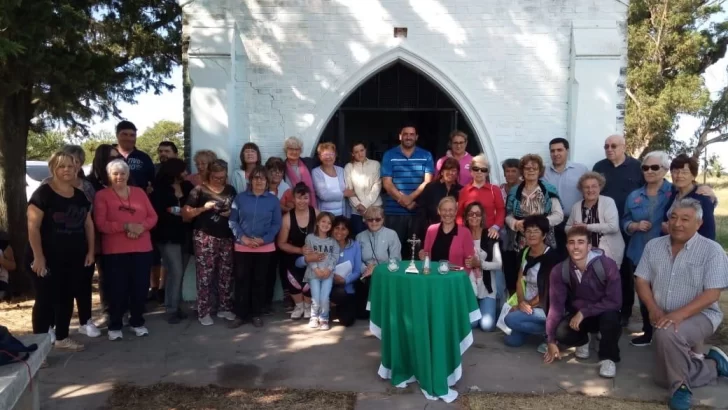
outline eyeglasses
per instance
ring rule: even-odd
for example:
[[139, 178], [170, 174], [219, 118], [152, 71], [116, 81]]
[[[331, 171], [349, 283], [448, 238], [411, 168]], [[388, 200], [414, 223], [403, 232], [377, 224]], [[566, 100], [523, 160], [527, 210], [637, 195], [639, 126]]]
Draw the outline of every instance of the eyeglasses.
[[450, 144], [455, 145], [459, 145], [457, 146], [464, 145], [467, 143], [465, 141], [454, 141]]
[[620, 145], [618, 144], [605, 144], [603, 148], [606, 150], [610, 149], [611, 148], [613, 150], [617, 149]]
[[255, 180], [262, 181], [266, 181], [267, 179], [267, 177], [263, 175], [255, 175], [250, 179]]
[[471, 172], [480, 172], [487, 173], [489, 172], [489, 168], [487, 167], [475, 167], [473, 166], [470, 168]]
[[654, 165], [642, 165], [641, 168], [643, 172], [647, 172], [649, 170], [655, 171], [659, 171], [661, 168], [661, 166], [656, 164], [652, 164]]
[[378, 218], [368, 218], [367, 217], [366, 222], [373, 222], [378, 223], [382, 221], [384, 219], [380, 217], [376, 217]]
[[524, 167], [523, 170], [525, 172], [536, 172], [540, 171], [540, 168], [538, 167]]
[[526, 231], [525, 229], [525, 234], [528, 235], [541, 235], [542, 233], [543, 232], [539, 229], [527, 229]]
[[282, 175], [283, 173], [283, 171], [278, 169], [273, 169], [269, 171], [269, 172], [274, 175]]
[[691, 171], [688, 169], [682, 168], [678, 168], [680, 169], [671, 169], [671, 173], [677, 175], [691, 175]]
[[481, 217], [482, 215], [481, 213], [477, 212], [471, 212], [466, 215], [470, 218], [474, 218]]

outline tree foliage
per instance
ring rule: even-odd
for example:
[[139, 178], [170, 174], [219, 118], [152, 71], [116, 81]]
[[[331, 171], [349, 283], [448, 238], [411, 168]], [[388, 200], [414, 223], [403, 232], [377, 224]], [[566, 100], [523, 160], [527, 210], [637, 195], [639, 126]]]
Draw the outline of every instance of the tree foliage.
[[676, 119], [679, 114], [698, 115], [710, 102], [709, 95], [701, 76], [707, 68], [725, 55], [728, 44], [728, 21], [711, 22], [722, 10], [724, 0], [631, 0], [628, 14], [628, 65], [626, 89], [626, 107], [625, 130], [630, 151], [638, 155], [645, 149], [669, 149], [676, 126]]
[[56, 131], [39, 132], [31, 131], [28, 136], [27, 147], [27, 160], [48, 160], [53, 153], [61, 149], [66, 143], [65, 136], [62, 132]]
[[[0, 0], [0, 229], [9, 231], [13, 248], [23, 250], [27, 243], [27, 226], [25, 218], [24, 171], [28, 133], [32, 126], [42, 128], [59, 123], [83, 132], [88, 132], [87, 123], [93, 118], [104, 120], [121, 116], [117, 104], [121, 102], [133, 103], [136, 94], [152, 91], [159, 94], [172, 88], [168, 81], [171, 70], [181, 59], [181, 9], [176, 0]], [[19, 265], [24, 267], [22, 257]]]
[[692, 154], [697, 159], [708, 146], [715, 143], [728, 141], [728, 85], [719, 92], [714, 100], [706, 107], [701, 111], [700, 116], [702, 119], [701, 128], [696, 132], [695, 139], [695, 147]]
[[137, 138], [137, 149], [141, 150], [149, 154], [155, 163], [159, 161], [157, 150], [160, 142], [165, 141], [170, 141], [177, 145], [179, 158], [183, 158], [184, 152], [183, 127], [181, 123], [167, 120], [163, 120], [155, 123], [151, 127], [144, 131], [142, 135]]

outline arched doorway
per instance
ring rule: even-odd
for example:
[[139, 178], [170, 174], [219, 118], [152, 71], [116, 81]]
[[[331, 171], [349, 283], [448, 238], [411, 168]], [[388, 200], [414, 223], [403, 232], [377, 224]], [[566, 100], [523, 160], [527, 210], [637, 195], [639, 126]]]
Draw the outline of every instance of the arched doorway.
[[483, 151], [478, 138], [472, 127], [456, 104], [447, 93], [420, 71], [400, 59], [376, 73], [349, 94], [331, 117], [320, 136], [319, 142], [333, 142], [337, 147], [340, 162], [344, 163], [348, 161], [352, 144], [358, 141], [364, 141], [367, 145], [369, 157], [380, 161], [385, 151], [399, 144], [398, 135], [401, 127], [406, 123], [414, 123], [417, 127], [419, 138], [418, 145], [430, 151], [435, 159], [445, 155], [448, 149], [448, 135], [452, 130], [459, 129], [468, 134], [468, 152], [474, 155]]

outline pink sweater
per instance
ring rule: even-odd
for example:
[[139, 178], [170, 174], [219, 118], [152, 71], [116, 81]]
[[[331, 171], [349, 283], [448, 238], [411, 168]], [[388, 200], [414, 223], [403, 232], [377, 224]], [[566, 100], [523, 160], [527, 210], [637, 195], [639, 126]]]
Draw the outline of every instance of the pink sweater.
[[[153, 250], [149, 231], [157, 224], [157, 215], [152, 206], [145, 191], [137, 187], [129, 187], [129, 198], [122, 199], [110, 188], [106, 188], [96, 193], [94, 204], [94, 219], [96, 227], [101, 234], [102, 254], [115, 254], [141, 252], [148, 252]], [[144, 227], [144, 231], [140, 237], [136, 239], [128, 238], [123, 226], [127, 223], [138, 223]], [[126, 209], [131, 208], [133, 212]]]
[[[474, 255], [474, 242], [470, 230], [461, 225], [457, 225], [458, 233], [453, 239], [450, 248], [448, 261], [452, 264], [464, 267], [466, 258]], [[425, 239], [424, 250], [430, 254], [441, 224], [437, 223], [429, 226], [426, 233]]]

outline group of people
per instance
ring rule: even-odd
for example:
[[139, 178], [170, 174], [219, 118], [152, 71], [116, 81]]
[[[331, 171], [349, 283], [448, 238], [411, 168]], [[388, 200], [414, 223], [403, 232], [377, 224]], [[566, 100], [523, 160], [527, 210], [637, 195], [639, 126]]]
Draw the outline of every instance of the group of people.
[[[240, 168], [228, 176], [228, 164], [206, 149], [193, 155], [197, 173], [189, 175], [172, 142], [159, 144], [160, 164], [154, 165], [148, 155], [135, 148], [136, 128], [126, 120], [117, 125], [118, 144], [98, 147], [90, 175], [82, 175], [83, 151], [71, 145], [48, 161], [52, 176], [29, 199], [28, 214], [33, 263], [39, 291], [32, 319], [36, 333], [54, 332], [56, 348], [80, 350], [84, 347], [67, 336], [75, 298], [79, 307], [80, 332], [92, 337], [101, 335], [90, 316], [91, 278], [96, 265], [109, 318], [108, 339], [121, 339], [124, 315], [136, 336], [148, 335], [143, 316], [153, 265], [164, 265], [164, 302], [169, 323], [178, 323], [187, 316], [181, 305], [182, 280], [190, 254], [196, 263], [197, 317], [202, 326], [213, 325], [213, 315], [235, 328], [247, 323], [263, 327], [263, 316], [270, 313], [276, 281], [281, 283], [294, 320], [307, 319], [310, 327], [327, 331], [333, 316], [345, 327], [367, 317], [369, 280], [378, 264], [415, 257], [448, 261], [467, 270], [483, 317], [472, 326], [494, 331], [502, 310], [506, 345], [522, 346], [532, 334], [544, 341], [538, 348], [547, 364], [560, 357], [562, 347], [576, 346], [576, 357], [588, 358], [590, 334], [599, 333], [600, 375], [614, 378], [620, 357], [618, 341], [632, 311], [636, 288], [643, 318], [644, 334], [632, 340], [633, 346], [656, 344], [659, 379], [671, 389], [673, 409], [690, 400], [691, 390], [728, 374], [728, 356], [715, 347], [703, 355], [702, 344], [723, 319], [717, 303], [721, 291], [728, 286], [728, 259], [715, 240], [714, 208], [717, 201], [711, 188], [696, 184], [697, 160], [681, 154], [672, 160], [662, 151], [649, 152], [642, 161], [627, 156], [624, 137], [611, 135], [604, 144], [606, 158], [590, 169], [569, 159], [569, 141], [558, 137], [549, 143], [550, 166], [537, 154], [503, 161], [504, 184], [491, 183], [489, 161], [483, 153], [472, 157], [467, 151], [468, 135], [458, 130], [449, 135], [449, 152], [435, 162], [431, 153], [417, 146], [418, 135], [415, 126], [405, 125], [399, 133], [400, 144], [385, 152], [381, 163], [368, 158], [365, 142], [353, 143], [350, 160], [341, 168], [334, 143], [319, 143], [316, 160], [302, 157], [303, 144], [296, 136], [284, 140], [282, 157], [263, 159], [258, 145], [247, 142], [240, 151]], [[423, 248], [414, 256], [405, 241], [415, 235], [423, 238]], [[162, 288], [161, 279], [152, 277], [151, 288]]]

